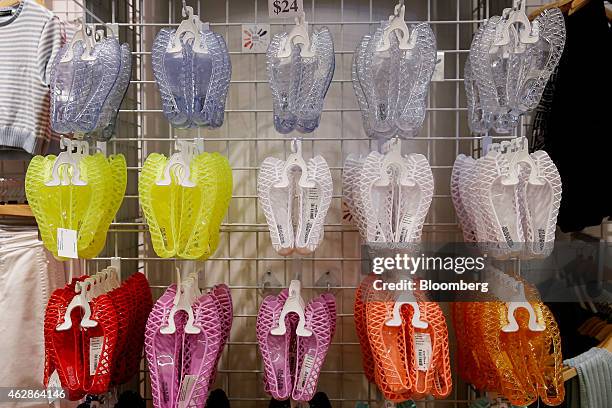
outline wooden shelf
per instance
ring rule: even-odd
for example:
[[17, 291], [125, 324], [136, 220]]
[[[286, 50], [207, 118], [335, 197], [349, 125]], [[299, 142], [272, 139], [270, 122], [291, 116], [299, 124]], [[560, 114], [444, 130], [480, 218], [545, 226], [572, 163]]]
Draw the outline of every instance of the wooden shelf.
[[28, 204], [5, 204], [0, 206], [0, 216], [26, 217], [33, 217], [33, 214]]

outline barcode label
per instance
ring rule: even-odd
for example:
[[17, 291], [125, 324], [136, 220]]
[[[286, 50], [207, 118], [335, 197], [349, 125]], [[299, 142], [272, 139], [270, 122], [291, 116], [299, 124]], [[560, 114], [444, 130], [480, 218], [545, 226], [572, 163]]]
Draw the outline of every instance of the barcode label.
[[78, 259], [77, 246], [77, 231], [69, 229], [57, 228], [57, 240], [58, 256], [68, 258]]
[[89, 371], [90, 375], [95, 375], [99, 362], [102, 350], [104, 339], [104, 337], [94, 337], [90, 339], [89, 362]]
[[311, 371], [314, 365], [315, 360], [315, 356], [310, 354], [306, 354], [303, 361], [299, 378], [298, 384], [298, 388], [301, 389], [305, 387], [307, 379], [308, 379]]
[[189, 402], [191, 393], [193, 388], [194, 387], [198, 377], [195, 375], [184, 375], [180, 388], [179, 395], [179, 408], [183, 408], [187, 407]]
[[414, 334], [414, 339], [417, 364], [417, 369], [420, 371], [427, 371], [430, 365], [432, 352], [431, 338], [429, 333], [418, 332]]

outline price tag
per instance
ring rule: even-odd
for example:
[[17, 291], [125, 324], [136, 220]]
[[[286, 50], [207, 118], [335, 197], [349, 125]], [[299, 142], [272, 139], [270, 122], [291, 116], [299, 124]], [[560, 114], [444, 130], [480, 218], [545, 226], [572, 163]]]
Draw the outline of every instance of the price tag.
[[268, 0], [269, 18], [291, 18], [295, 17], [304, 12], [303, 0]]
[[58, 228], [57, 231], [57, 238], [58, 256], [68, 258], [78, 259], [77, 246], [77, 231], [68, 229]]
[[427, 371], [430, 365], [432, 352], [432, 347], [431, 338], [429, 333], [416, 332], [414, 335], [414, 341], [416, 354], [415, 357], [417, 361], [417, 367], [419, 371]]
[[90, 375], [95, 375], [99, 364], [101, 354], [104, 341], [104, 337], [92, 337], [90, 340], [89, 368]]

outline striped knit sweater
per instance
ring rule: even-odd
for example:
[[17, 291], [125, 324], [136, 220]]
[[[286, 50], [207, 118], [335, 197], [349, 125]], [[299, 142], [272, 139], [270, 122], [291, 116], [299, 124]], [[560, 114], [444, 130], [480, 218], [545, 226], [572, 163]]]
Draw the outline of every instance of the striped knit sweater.
[[8, 14], [5, 9], [0, 9], [0, 146], [22, 149], [33, 154], [38, 153], [44, 145], [48, 137], [49, 121], [49, 83], [51, 63], [61, 44], [60, 22], [52, 13], [32, 0], [22, 0], [18, 7]]

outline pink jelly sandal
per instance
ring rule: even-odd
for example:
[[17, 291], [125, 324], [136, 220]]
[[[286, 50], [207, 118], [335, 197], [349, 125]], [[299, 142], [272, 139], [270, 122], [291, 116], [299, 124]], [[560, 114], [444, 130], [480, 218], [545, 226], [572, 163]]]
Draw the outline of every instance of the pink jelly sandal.
[[183, 335], [184, 317], [176, 327], [176, 332], [172, 334], [162, 334], [159, 329], [167, 323], [173, 304], [176, 292], [176, 285], [172, 284], [154, 305], [147, 321], [145, 332], [145, 348], [150, 374], [153, 403], [156, 408], [173, 408], [177, 399], [179, 388], [179, 362]]

